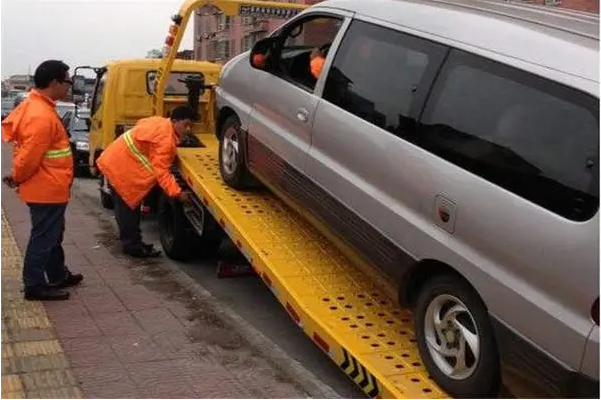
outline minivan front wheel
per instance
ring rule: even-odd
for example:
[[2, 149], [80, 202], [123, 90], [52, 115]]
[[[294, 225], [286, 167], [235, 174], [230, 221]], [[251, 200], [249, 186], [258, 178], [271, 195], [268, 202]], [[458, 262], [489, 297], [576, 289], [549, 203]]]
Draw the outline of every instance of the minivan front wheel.
[[441, 275], [433, 278], [426, 283], [420, 292], [414, 312], [417, 342], [421, 357], [433, 379], [451, 396], [460, 398], [485, 397], [493, 397], [497, 395], [500, 387], [500, 362], [494, 332], [486, 308], [478, 295], [464, 280], [452, 275]]
[[236, 189], [241, 189], [246, 188], [249, 184], [249, 174], [244, 160], [242, 138], [240, 127], [240, 120], [234, 115], [228, 118], [223, 125], [220, 136], [219, 149], [219, 163], [221, 176], [227, 185]]

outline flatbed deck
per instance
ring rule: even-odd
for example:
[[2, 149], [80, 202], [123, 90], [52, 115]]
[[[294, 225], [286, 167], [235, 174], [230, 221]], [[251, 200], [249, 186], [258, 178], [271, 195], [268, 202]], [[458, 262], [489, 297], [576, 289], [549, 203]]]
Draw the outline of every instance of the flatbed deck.
[[377, 288], [372, 278], [352, 265], [327, 239], [268, 191], [242, 192], [229, 188], [220, 177], [218, 162], [218, 143], [216, 138], [203, 135], [204, 148], [183, 148], [178, 150], [179, 167], [183, 178], [239, 248], [294, 321], [370, 398], [442, 398], [449, 397], [430, 378], [421, 361], [415, 341], [411, 312], [397, 308], [396, 303]]

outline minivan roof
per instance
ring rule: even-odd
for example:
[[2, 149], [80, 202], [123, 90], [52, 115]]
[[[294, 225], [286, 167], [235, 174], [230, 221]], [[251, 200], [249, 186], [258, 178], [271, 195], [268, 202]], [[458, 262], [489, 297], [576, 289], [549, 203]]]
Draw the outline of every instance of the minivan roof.
[[[162, 59], [148, 59], [145, 58], [141, 59], [129, 59], [113, 60], [108, 62], [106, 66], [113, 67], [123, 67], [127, 68], [131, 67], [146, 68], [157, 68], [162, 64]], [[178, 69], [191, 70], [195, 71], [199, 70], [208, 71], [219, 71], [221, 67], [217, 64], [211, 62], [194, 60], [175, 59], [173, 63], [173, 68]]]
[[327, 0], [314, 6], [320, 8], [330, 8], [355, 12], [358, 19], [371, 19], [382, 23], [400, 27], [403, 31], [487, 57], [552, 79], [599, 96], [599, 15], [563, 9], [557, 7], [543, 6], [499, 0]]

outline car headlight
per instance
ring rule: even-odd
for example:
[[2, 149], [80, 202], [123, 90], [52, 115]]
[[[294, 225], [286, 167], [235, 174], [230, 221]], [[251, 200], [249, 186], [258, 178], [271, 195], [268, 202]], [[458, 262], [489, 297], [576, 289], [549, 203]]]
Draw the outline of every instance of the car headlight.
[[81, 151], [89, 151], [89, 144], [88, 142], [78, 141], [76, 143], [76, 150]]

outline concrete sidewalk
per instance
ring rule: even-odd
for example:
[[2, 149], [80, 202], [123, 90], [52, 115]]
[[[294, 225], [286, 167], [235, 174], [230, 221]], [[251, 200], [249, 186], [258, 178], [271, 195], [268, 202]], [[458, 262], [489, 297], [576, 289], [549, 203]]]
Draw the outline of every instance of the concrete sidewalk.
[[68, 207], [64, 246], [67, 263], [73, 271], [84, 273], [85, 279], [82, 286], [71, 290], [71, 298], [63, 302], [26, 302], [22, 300], [21, 277], [22, 258], [18, 248], [24, 251], [29, 235], [29, 217], [27, 208], [18, 200], [15, 193], [4, 187], [2, 193], [2, 397], [34, 397], [57, 398], [77, 397], [104, 398], [300, 398], [308, 396], [290, 377], [282, 374], [213, 311], [178, 282], [168, 269], [162, 267], [161, 260], [139, 261], [120, 256], [113, 225], [102, 221], [75, 196]]

